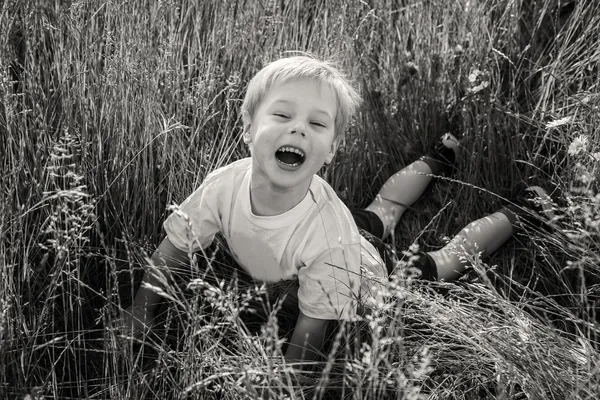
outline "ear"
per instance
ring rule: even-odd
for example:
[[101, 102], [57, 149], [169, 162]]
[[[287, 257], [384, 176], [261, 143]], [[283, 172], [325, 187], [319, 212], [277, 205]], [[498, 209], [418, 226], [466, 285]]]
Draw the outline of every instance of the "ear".
[[326, 158], [325, 163], [326, 164], [330, 164], [338, 148], [341, 141], [341, 136], [337, 136], [332, 143], [330, 150]]
[[250, 130], [252, 125], [251, 122], [251, 117], [248, 111], [244, 111], [242, 116], [243, 126], [243, 135], [242, 133], [243, 140], [245, 144], [250, 145], [252, 141], [252, 136]]

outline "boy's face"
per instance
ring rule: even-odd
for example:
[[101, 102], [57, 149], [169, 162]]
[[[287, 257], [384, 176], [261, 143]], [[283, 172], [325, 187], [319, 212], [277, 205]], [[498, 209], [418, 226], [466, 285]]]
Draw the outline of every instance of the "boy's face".
[[244, 141], [252, 146], [253, 170], [253, 178], [258, 177], [266, 179], [273, 187], [292, 188], [299, 186], [303, 190], [307, 190], [314, 174], [326, 163], [330, 162], [335, 153], [337, 143], [334, 144], [336, 107], [336, 97], [330, 87], [314, 79], [306, 78], [297, 78], [281, 84], [276, 84], [271, 87], [253, 116], [244, 115]]

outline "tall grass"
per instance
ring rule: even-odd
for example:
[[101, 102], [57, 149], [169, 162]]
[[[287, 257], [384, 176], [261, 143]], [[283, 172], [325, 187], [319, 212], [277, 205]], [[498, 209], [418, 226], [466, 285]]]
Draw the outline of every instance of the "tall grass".
[[[252, 398], [262, 396], [301, 398], [407, 398], [593, 399], [600, 389], [597, 309], [600, 298], [600, 200], [597, 181], [600, 157], [599, 25], [600, 7], [594, 0], [396, 1], [287, 0], [281, 1], [7, 1], [0, 2], [0, 351], [0, 399], [37, 394], [46, 398]], [[509, 243], [485, 264], [477, 255], [465, 255], [474, 265], [463, 281], [431, 285], [399, 277], [388, 284], [383, 303], [360, 323], [338, 329], [321, 374], [307, 385], [289, 369], [277, 367], [285, 332], [285, 305], [266, 304], [273, 317], [259, 329], [250, 330], [241, 317], [249, 306], [278, 289], [206, 282], [192, 259], [187, 280], [169, 289], [160, 326], [142, 343], [124, 339], [115, 322], [121, 308], [129, 303], [147, 255], [160, 242], [168, 205], [181, 202], [210, 171], [248, 154], [240, 139], [240, 107], [247, 82], [261, 66], [292, 49], [336, 59], [361, 90], [365, 101], [332, 165], [321, 172], [350, 207], [365, 206], [388, 176], [420, 155], [446, 130], [470, 137], [454, 179], [439, 180], [414, 209], [403, 217], [393, 243], [401, 250], [417, 239], [422, 248], [437, 248], [467, 223], [497, 209], [519, 181], [535, 173], [557, 191], [563, 231], [551, 233], [533, 231]]]

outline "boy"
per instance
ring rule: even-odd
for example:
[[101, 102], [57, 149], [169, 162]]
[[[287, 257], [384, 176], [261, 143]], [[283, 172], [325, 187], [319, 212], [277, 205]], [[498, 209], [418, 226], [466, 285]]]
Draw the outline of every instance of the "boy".
[[[154, 263], [172, 269], [188, 260], [188, 253], [200, 250], [211, 244], [216, 233], [222, 233], [235, 260], [255, 279], [263, 281], [298, 279], [299, 287], [297, 296], [300, 313], [285, 356], [287, 360], [300, 361], [314, 358], [323, 344], [328, 321], [351, 318], [356, 314], [357, 302], [371, 295], [373, 279], [386, 279], [393, 267], [383, 249], [382, 242], [394, 229], [403, 212], [418, 199], [435, 174], [446, 172], [452, 168], [459, 146], [455, 138], [447, 134], [433, 152], [398, 172], [385, 183], [374, 201], [364, 210], [349, 211], [328, 184], [316, 175], [323, 165], [331, 162], [350, 119], [359, 104], [359, 96], [342, 74], [329, 63], [303, 56], [280, 59], [266, 66], [251, 80], [243, 105], [243, 140], [250, 147], [251, 157], [233, 163], [209, 174], [201, 186], [164, 223], [167, 236], [152, 257]], [[494, 251], [512, 235], [517, 218], [514, 210], [505, 209], [468, 225], [447, 247], [422, 255], [417, 263], [424, 279], [453, 279], [461, 273], [464, 267], [453, 249], [457, 244], [469, 251], [482, 250], [487, 254]], [[138, 330], [151, 323], [158, 294], [142, 286], [125, 316], [127, 324]], [[148, 272], [143, 281], [159, 287], [158, 278]]]

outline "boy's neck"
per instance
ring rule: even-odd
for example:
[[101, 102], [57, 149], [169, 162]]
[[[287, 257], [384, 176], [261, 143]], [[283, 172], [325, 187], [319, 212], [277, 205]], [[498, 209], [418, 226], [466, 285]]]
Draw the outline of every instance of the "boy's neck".
[[273, 216], [285, 213], [293, 208], [303, 200], [310, 186], [310, 182], [302, 187], [298, 186], [291, 188], [283, 188], [275, 187], [265, 180], [259, 179], [251, 179], [250, 188], [250, 200], [252, 213], [258, 216]]

